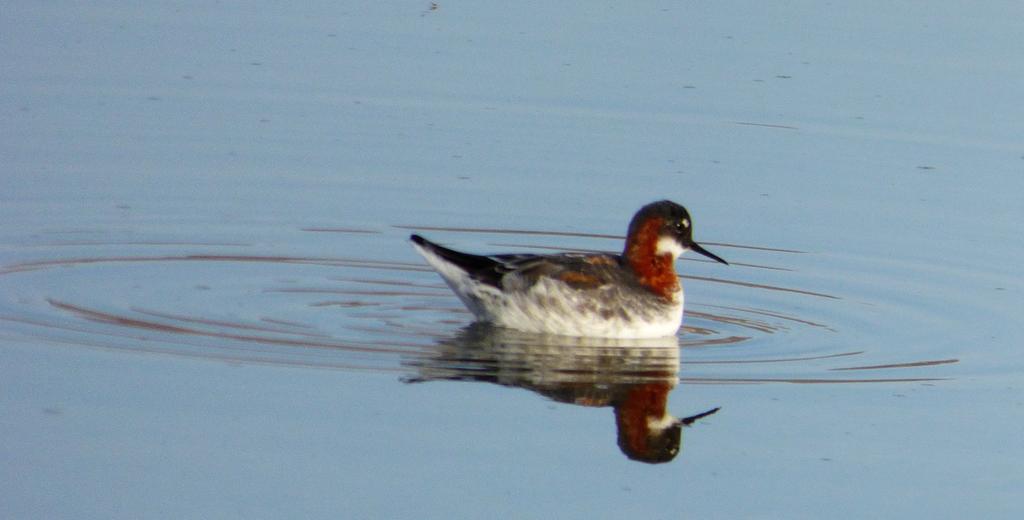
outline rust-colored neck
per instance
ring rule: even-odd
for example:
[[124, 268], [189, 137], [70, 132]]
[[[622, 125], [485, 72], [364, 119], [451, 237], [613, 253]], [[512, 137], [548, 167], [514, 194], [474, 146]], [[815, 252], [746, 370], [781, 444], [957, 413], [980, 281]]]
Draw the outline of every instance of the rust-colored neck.
[[624, 398], [615, 408], [615, 415], [621, 443], [633, 453], [642, 453], [648, 451], [649, 438], [651, 434], [650, 421], [663, 419], [667, 413], [667, 397], [672, 386], [666, 383], [650, 383], [640, 385], [630, 388]]
[[625, 261], [637, 276], [639, 283], [661, 297], [671, 300], [680, 286], [674, 267], [674, 259], [671, 253], [658, 253], [657, 248], [659, 233], [664, 223], [663, 219], [657, 218], [651, 218], [646, 221], [627, 238], [624, 254]]

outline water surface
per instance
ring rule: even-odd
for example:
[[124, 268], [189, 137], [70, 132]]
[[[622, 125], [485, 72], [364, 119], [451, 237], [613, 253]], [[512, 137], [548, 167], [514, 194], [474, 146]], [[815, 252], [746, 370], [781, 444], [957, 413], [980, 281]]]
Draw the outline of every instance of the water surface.
[[[1020, 515], [1022, 403], [1020, 193], [1024, 192], [1019, 18], [1017, 4], [830, 6], [589, 4], [585, 7], [430, 4], [419, 5], [263, 7], [246, 11], [203, 3], [148, 7], [12, 5], [0, 22], [6, 67], [0, 91], [0, 423], [4, 518], [358, 518], [591, 517], [796, 518], [887, 516], [1012, 518]], [[643, 204], [666, 197], [690, 208], [697, 240], [730, 262], [729, 267], [688, 257], [678, 264], [687, 293], [687, 317], [678, 337], [660, 342], [609, 342], [530, 337], [471, 325], [471, 316], [406, 242], [413, 231], [461, 250], [480, 252], [618, 251], [629, 217]], [[672, 422], [718, 409], [686, 426]]]

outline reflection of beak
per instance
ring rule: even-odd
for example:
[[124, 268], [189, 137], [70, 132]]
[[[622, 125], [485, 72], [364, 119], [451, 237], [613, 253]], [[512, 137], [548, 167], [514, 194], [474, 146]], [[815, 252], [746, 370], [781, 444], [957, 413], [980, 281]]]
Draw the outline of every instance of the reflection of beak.
[[689, 426], [698, 420], [713, 414], [719, 411], [720, 407], [716, 407], [712, 409], [692, 416], [677, 420], [677, 423], [683, 426]]
[[726, 265], [730, 265], [725, 260], [710, 252], [705, 249], [696, 242], [691, 242], [689, 249], [721, 263]]

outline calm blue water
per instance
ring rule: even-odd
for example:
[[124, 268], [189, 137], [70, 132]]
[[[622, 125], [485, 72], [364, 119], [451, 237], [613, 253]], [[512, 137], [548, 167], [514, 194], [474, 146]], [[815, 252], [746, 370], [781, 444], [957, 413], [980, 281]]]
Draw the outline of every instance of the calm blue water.
[[[524, 518], [760, 518], [1020, 516], [1024, 421], [1020, 223], [1024, 171], [1020, 5], [1015, 3], [818, 5], [589, 3], [585, 6], [430, 3], [368, 6], [327, 3], [304, 7], [179, 4], [161, 6], [22, 4], [5, 7], [0, 28], [0, 370], [0, 516], [7, 518], [476, 518], [482, 515]], [[679, 264], [687, 291], [686, 328], [669, 344], [546, 343], [469, 327], [470, 315], [406, 243], [414, 230], [456, 248], [482, 252], [619, 249], [628, 219], [644, 202], [675, 199], [693, 213], [696, 239], [732, 263], [728, 267], [689, 258]], [[641, 409], [681, 417], [721, 408], [682, 431], [681, 438], [638, 447], [631, 414]], [[642, 463], [643, 455], [672, 459], [660, 464]]]

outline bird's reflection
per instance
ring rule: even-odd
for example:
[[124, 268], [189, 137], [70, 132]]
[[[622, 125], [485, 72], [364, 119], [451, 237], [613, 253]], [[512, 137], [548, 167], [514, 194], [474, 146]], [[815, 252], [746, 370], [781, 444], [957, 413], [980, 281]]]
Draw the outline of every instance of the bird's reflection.
[[679, 349], [676, 337], [640, 340], [625, 340], [534, 335], [477, 323], [460, 330], [454, 337], [439, 340], [433, 349], [420, 356], [406, 360], [404, 364], [416, 372], [406, 382], [445, 380], [478, 381], [528, 389], [560, 402], [593, 407], [613, 407], [619, 448], [631, 459], [649, 463], [661, 463], [673, 460], [680, 451], [682, 428], [701, 418], [716, 412], [717, 408], [681, 419], [672, 416], [668, 411], [668, 394], [678, 383]]

